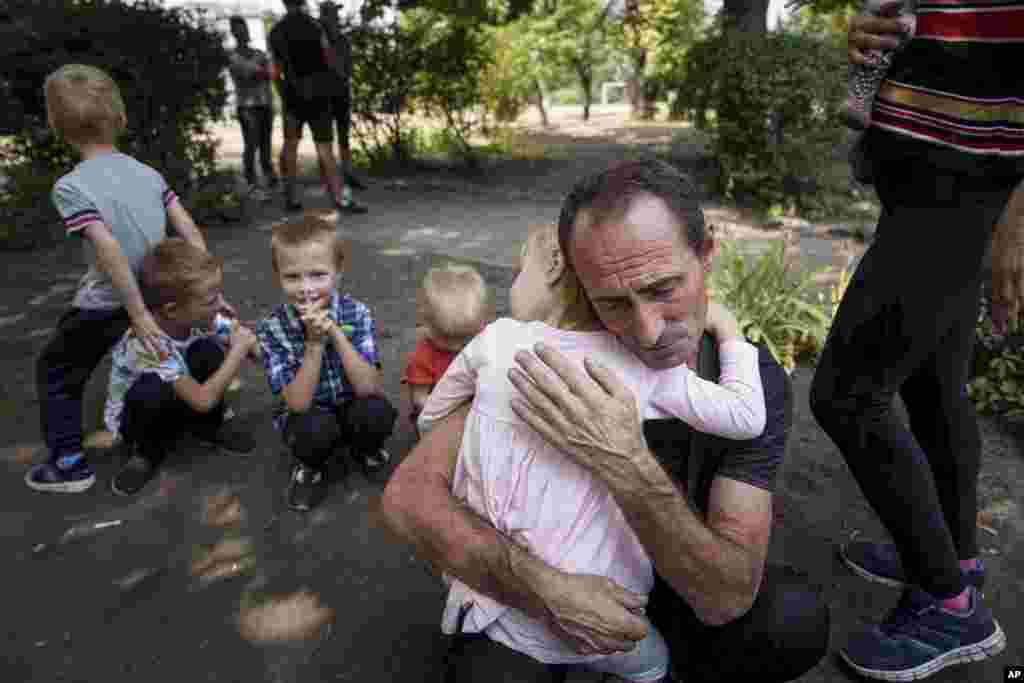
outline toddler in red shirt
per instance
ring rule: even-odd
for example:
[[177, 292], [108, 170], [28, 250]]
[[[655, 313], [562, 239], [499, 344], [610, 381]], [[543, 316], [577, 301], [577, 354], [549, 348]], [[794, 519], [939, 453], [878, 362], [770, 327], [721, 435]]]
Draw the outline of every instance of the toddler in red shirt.
[[490, 293], [480, 273], [472, 266], [451, 263], [429, 269], [423, 280], [417, 296], [418, 321], [416, 349], [409, 355], [400, 383], [408, 387], [406, 393], [410, 406], [409, 417], [418, 438], [417, 419], [431, 391], [457, 355], [494, 317]]

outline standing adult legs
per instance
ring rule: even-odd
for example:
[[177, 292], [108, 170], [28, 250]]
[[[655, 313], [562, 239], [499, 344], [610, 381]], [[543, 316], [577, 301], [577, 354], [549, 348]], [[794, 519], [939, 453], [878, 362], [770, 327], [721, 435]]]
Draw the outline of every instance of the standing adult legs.
[[[946, 372], [963, 363], [962, 327], [976, 309], [963, 292], [975, 288], [987, 242], [1009, 191], [1000, 194], [961, 177], [936, 175], [935, 169], [890, 166], [877, 183], [885, 209], [875, 241], [863, 258], [840, 305], [814, 379], [810, 397], [813, 414], [839, 448], [869, 502], [894, 538], [910, 581], [937, 598], [958, 595], [963, 587], [957, 555], [945, 520], [932, 467], [920, 444], [892, 411], [892, 398], [908, 379], [930, 363]], [[955, 405], [953, 399], [916, 395], [911, 387], [917, 419]], [[907, 264], [926, 253], [930, 272], [941, 273], [941, 278], [908, 277]], [[939, 418], [954, 424], [966, 414], [960, 411]], [[949, 379], [943, 386], [959, 395], [964, 390]]]
[[273, 109], [269, 106], [259, 108], [258, 146], [264, 179], [270, 187], [276, 187], [277, 179], [272, 162]]
[[963, 289], [962, 299], [952, 305], [963, 314], [938, 347], [947, 353], [934, 352], [905, 382], [900, 392], [908, 413], [912, 432], [923, 450], [934, 475], [941, 508], [959, 560], [969, 560], [977, 557], [977, 484], [980, 460], [981, 440], [975, 411], [966, 389], [980, 296], [980, 281]]
[[243, 138], [243, 172], [247, 183], [251, 186], [256, 184], [255, 165], [255, 153], [260, 141], [260, 122], [257, 107], [238, 107], [237, 114]]

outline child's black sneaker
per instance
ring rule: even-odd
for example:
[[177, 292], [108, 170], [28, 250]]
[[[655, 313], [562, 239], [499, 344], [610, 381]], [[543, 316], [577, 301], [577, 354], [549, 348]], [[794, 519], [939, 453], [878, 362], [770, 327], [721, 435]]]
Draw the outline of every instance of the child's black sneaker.
[[94, 485], [96, 479], [94, 470], [83, 456], [72, 468], [60, 468], [53, 462], [49, 462], [38, 464], [29, 469], [24, 478], [26, 485], [31, 489], [42, 492], [61, 493], [78, 493], [86, 491]]
[[233, 455], [250, 455], [255, 451], [257, 443], [250, 430], [246, 430], [233, 419], [226, 419], [215, 432], [197, 431], [194, 435], [203, 442], [217, 447], [224, 452]]
[[367, 479], [373, 481], [377, 481], [388, 475], [388, 466], [391, 461], [391, 456], [386, 450], [379, 448], [374, 451], [366, 453], [352, 452], [353, 459], [360, 465]]
[[154, 476], [158, 467], [159, 459], [155, 457], [141, 455], [137, 447], [125, 443], [125, 450], [130, 454], [128, 459], [111, 481], [111, 488], [114, 493], [121, 496], [132, 496], [139, 492]]
[[300, 463], [294, 465], [287, 493], [288, 504], [293, 510], [305, 512], [311, 510], [325, 498], [327, 482], [322, 470], [308, 467]]

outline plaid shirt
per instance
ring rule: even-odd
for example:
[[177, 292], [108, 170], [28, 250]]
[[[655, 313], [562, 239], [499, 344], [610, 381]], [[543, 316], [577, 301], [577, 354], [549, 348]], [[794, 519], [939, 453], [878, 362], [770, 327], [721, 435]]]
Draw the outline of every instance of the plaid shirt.
[[[288, 303], [276, 306], [269, 316], [258, 323], [255, 331], [262, 345], [265, 373], [272, 393], [279, 397], [284, 388], [293, 382], [302, 365], [305, 349], [304, 328], [294, 307]], [[351, 325], [354, 329], [348, 340], [369, 364], [380, 367], [375, 341], [375, 324], [367, 305], [334, 291], [329, 306], [329, 317], [340, 325]], [[346, 375], [339, 351], [329, 342], [324, 349], [320, 377], [313, 396], [313, 405], [332, 411], [356, 395]], [[282, 397], [274, 416], [274, 428], [283, 431], [288, 411]]]

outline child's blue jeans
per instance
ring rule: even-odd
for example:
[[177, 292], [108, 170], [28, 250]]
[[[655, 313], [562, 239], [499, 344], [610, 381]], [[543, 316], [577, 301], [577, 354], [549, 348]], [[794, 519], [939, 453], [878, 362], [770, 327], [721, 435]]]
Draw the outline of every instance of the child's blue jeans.
[[107, 353], [120, 339], [130, 326], [130, 318], [124, 309], [103, 310], [72, 308], [61, 317], [54, 333], [37, 360], [36, 367], [37, 394], [40, 408], [40, 426], [52, 460], [82, 451], [82, 399], [86, 383], [93, 371]]

